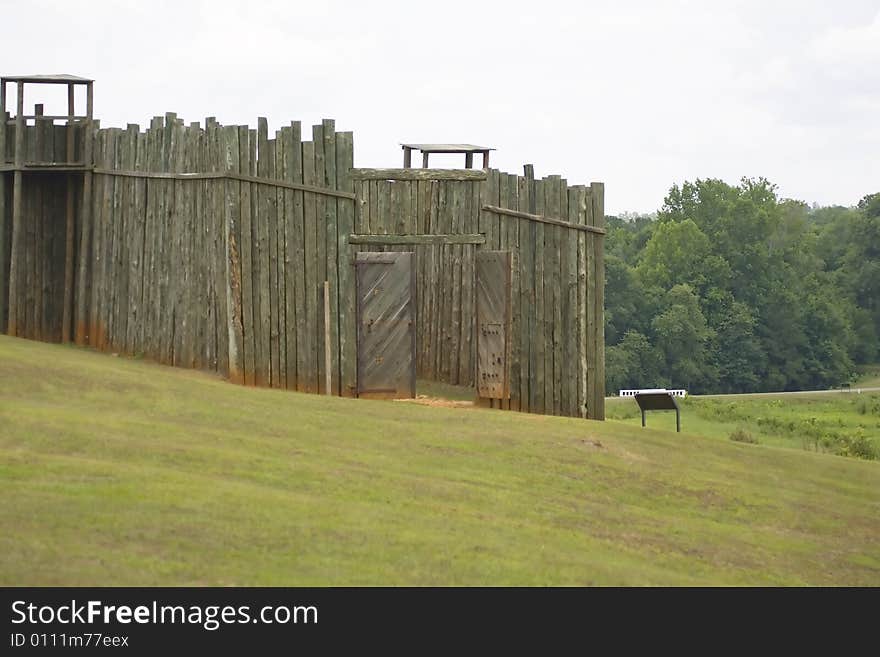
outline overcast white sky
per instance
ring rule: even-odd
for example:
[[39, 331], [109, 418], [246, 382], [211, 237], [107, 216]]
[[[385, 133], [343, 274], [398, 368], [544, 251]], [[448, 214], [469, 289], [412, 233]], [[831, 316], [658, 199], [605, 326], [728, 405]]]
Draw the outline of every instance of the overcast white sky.
[[[356, 166], [401, 166], [400, 142], [469, 142], [496, 147], [491, 165], [520, 174], [524, 162], [534, 163], [537, 175], [561, 174], [572, 183], [605, 181], [607, 213], [657, 210], [672, 182], [716, 176], [734, 184], [743, 176], [764, 176], [779, 185], [781, 195], [813, 203], [853, 205], [865, 194], [880, 191], [880, 2], [867, 0], [678, 2], [434, 1], [337, 0], [220, 2], [0, 0], [0, 74], [71, 73], [96, 79], [96, 116], [105, 126], [147, 122], [152, 115], [173, 111], [189, 122], [215, 115], [222, 123], [255, 123], [256, 116], [267, 116], [272, 129], [298, 118], [307, 126], [324, 117], [336, 118], [338, 130], [354, 130]], [[438, 166], [461, 166], [458, 160], [437, 159]]]

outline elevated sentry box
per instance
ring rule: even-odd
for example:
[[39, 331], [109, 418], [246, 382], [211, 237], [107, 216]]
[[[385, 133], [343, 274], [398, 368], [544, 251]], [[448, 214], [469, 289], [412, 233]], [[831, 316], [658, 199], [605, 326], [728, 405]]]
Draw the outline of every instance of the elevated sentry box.
[[[0, 76], [0, 111], [4, 116], [4, 127], [14, 127], [14, 139], [8, 140], [11, 131], [4, 129], [3, 134], [7, 142], [0, 153], [0, 165], [5, 170], [24, 169], [28, 171], [46, 169], [58, 170], [81, 169], [91, 164], [82, 152], [77, 156], [74, 152], [74, 128], [86, 125], [93, 119], [93, 80], [66, 74], [50, 75]], [[55, 154], [57, 150], [50, 155], [35, 150], [32, 145], [28, 149], [26, 128], [29, 122], [39, 122], [66, 121], [68, 137], [63, 159], [58, 159]], [[35, 105], [33, 114], [25, 114], [25, 90], [28, 85], [63, 85], [67, 87], [67, 114], [45, 115], [40, 104]], [[10, 85], [15, 85], [17, 92], [16, 113], [10, 118], [5, 117], [8, 89]], [[75, 90], [77, 86], [86, 86], [86, 105], [84, 113], [77, 114], [75, 103]], [[27, 152], [34, 152], [33, 160], [26, 160]]]
[[646, 412], [658, 410], [674, 410], [676, 414], [676, 426], [677, 432], [680, 432], [680, 410], [676, 400], [671, 392], [666, 391], [664, 392], [656, 392], [636, 393], [634, 397], [640, 408], [641, 412], [642, 427], [646, 427]]
[[403, 167], [412, 168], [412, 150], [418, 150], [422, 155], [422, 168], [429, 169], [429, 155], [433, 153], [444, 154], [465, 154], [465, 169], [473, 169], [473, 154], [482, 154], [482, 169], [489, 169], [489, 152], [496, 149], [470, 144], [419, 144], [401, 144], [404, 154]]
[[[4, 322], [7, 334], [17, 336], [27, 309], [17, 293], [28, 277], [21, 273], [27, 269], [17, 261], [24, 256], [24, 234], [33, 226], [25, 226], [22, 217], [25, 186], [43, 184], [33, 173], [66, 174], [65, 261], [63, 292], [62, 342], [70, 342], [73, 326], [74, 274], [76, 211], [77, 201], [85, 214], [90, 206], [92, 182], [93, 80], [66, 74], [54, 75], [0, 76], [0, 175], [0, 227], [0, 330]], [[35, 104], [33, 114], [25, 114], [25, 88], [30, 85], [64, 85], [67, 89], [67, 114], [45, 115], [42, 104]], [[6, 214], [3, 205], [6, 197], [7, 173], [12, 173], [12, 194], [11, 231], [5, 226]], [[75, 92], [77, 85], [86, 87], [86, 113], [76, 113]], [[17, 93], [15, 114], [10, 118], [6, 112], [8, 85], [15, 85]], [[65, 121], [63, 145], [55, 130], [55, 121]], [[7, 234], [11, 234], [11, 245], [4, 244]], [[8, 268], [4, 261], [6, 252], [10, 254]], [[80, 225], [87, 225], [84, 215], [79, 221]], [[6, 306], [8, 317], [2, 317]], [[81, 270], [80, 279], [85, 278]]]

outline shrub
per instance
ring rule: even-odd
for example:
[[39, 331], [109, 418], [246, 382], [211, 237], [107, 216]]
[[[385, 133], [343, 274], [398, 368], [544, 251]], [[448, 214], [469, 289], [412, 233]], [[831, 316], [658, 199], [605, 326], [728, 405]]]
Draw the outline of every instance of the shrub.
[[733, 441], [751, 444], [757, 444], [758, 440], [749, 432], [742, 428], [738, 428], [729, 435], [729, 439]]
[[880, 455], [877, 448], [873, 442], [865, 433], [864, 429], [858, 428], [854, 434], [846, 434], [836, 436], [833, 449], [834, 453], [843, 456], [847, 456], [870, 460], [876, 460]]

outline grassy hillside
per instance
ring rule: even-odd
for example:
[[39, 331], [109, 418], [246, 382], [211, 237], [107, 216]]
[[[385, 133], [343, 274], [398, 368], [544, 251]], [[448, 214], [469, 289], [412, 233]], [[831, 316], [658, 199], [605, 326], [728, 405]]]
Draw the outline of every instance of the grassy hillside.
[[0, 474], [5, 498], [0, 506], [0, 585], [92, 584], [97, 585], [590, 584], [880, 584], [880, 463], [630, 426], [475, 409], [436, 408], [403, 403], [329, 398], [234, 386], [207, 375], [63, 347], [0, 337]]
[[[733, 395], [717, 397], [690, 397], [680, 402], [683, 431], [709, 437], [727, 439], [735, 432], [759, 443], [875, 460], [880, 458], [880, 392], [844, 393]], [[607, 417], [640, 427], [641, 417], [635, 400], [618, 398], [607, 401]], [[655, 412], [647, 414], [646, 425], [652, 428], [675, 430], [675, 412]]]

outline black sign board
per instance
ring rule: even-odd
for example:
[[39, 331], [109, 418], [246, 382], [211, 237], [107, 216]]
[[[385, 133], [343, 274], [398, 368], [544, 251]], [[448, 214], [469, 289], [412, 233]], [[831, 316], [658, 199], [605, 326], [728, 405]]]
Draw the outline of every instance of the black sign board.
[[650, 393], [637, 393], [633, 396], [641, 409], [642, 427], [646, 426], [645, 417], [646, 411], [665, 410], [674, 410], [676, 413], [676, 427], [678, 432], [680, 432], [680, 409], [673, 395], [667, 392], [652, 392]]

